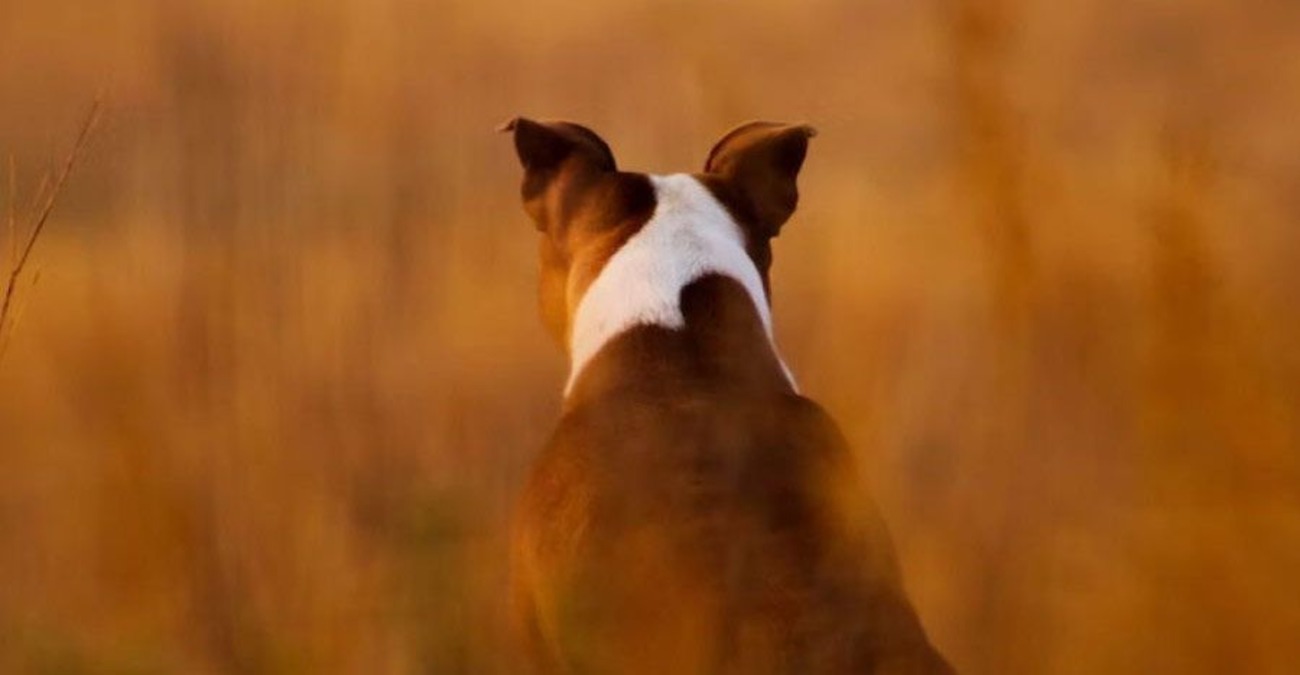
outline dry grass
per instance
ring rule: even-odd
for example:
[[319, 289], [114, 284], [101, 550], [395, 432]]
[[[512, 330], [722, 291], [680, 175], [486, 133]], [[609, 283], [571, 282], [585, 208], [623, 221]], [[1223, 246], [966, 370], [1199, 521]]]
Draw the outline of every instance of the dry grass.
[[46, 226], [61, 193], [83, 153], [102, 112], [102, 100], [96, 99], [58, 173], [52, 183], [47, 180], [43, 182], [35, 197], [39, 210], [32, 215], [33, 220], [20, 247], [17, 215], [15, 203], [17, 199], [16, 172], [11, 157], [9, 176], [9, 208], [7, 218], [8, 232], [11, 244], [10, 268], [0, 307], [0, 360], [2, 360], [11, 334], [17, 322], [17, 311], [11, 316], [16, 290], [37, 243]]
[[716, 135], [746, 117], [808, 120], [819, 126], [803, 180], [803, 206], [778, 243], [774, 285], [778, 338], [804, 389], [830, 406], [857, 447], [898, 542], [909, 586], [935, 639], [967, 673], [1287, 673], [1300, 658], [1300, 433], [1299, 206], [1300, 14], [1288, 2], [1056, 3], [1045, 0], [919, 4], [841, 2], [721, 4], [454, 2], [58, 1], [14, 4], [0, 13], [0, 150], [13, 153], [20, 178], [61, 146], [87, 91], [111, 84], [116, 107], [31, 261], [47, 270], [0, 367], [0, 673], [514, 673], [504, 640], [504, 522], [523, 472], [555, 413], [564, 366], [534, 317], [533, 234], [517, 204], [518, 167], [493, 125], [517, 113], [582, 119], [606, 135], [624, 166], [659, 171], [696, 168]]

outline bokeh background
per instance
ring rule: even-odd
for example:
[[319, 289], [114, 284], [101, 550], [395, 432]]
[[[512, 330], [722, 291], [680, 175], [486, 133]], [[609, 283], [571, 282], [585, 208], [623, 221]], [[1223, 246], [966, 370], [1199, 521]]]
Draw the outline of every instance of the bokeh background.
[[[1300, 657], [1300, 5], [1292, 0], [804, 0], [800, 2], [409, 0], [0, 0], [0, 154], [21, 240], [43, 174], [67, 151], [92, 98], [106, 90], [108, 110], [17, 287], [17, 321], [4, 329], [0, 374], [0, 672], [65, 674], [242, 673], [514, 673], [519, 666], [507, 643], [505, 525], [524, 472], [558, 410], [564, 358], [540, 328], [535, 305], [535, 234], [517, 203], [519, 172], [509, 141], [492, 128], [515, 114], [583, 121], [606, 136], [624, 167], [656, 172], [696, 170], [719, 135], [748, 118], [807, 121], [820, 128], [801, 179], [803, 206], [777, 243], [773, 284], [778, 341], [803, 387], [841, 421], [896, 538], [909, 589], [935, 641], [965, 673], [1294, 673]], [[10, 265], [8, 232], [0, 232], [0, 270]]]

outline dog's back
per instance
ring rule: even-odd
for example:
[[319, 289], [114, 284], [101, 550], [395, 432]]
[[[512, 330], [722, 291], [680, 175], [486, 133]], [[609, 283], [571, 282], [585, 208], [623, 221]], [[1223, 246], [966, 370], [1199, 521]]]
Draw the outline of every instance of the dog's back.
[[529, 621], [540, 651], [563, 672], [620, 673], [945, 673], [899, 588], [888, 540], [875, 514], [858, 499], [851, 459], [833, 424], [816, 405], [796, 395], [756, 398], [700, 396], [668, 402], [631, 395], [567, 414], [541, 458], [524, 498], [517, 547], [519, 571], [527, 581]]
[[[751, 217], [761, 226], [765, 204], [750, 203], [724, 170], [698, 177], [648, 178], [614, 172], [612, 154], [588, 130], [570, 127], [516, 127], [516, 143], [526, 166], [525, 197], [540, 228], [567, 248], [543, 254], [543, 260], [567, 259], [562, 272], [567, 310], [561, 321], [574, 363], [560, 423], [536, 463], [521, 503], [514, 545], [518, 608], [540, 670], [557, 673], [792, 673], [947, 673], [949, 668], [929, 643], [901, 588], [888, 535], [859, 483], [851, 454], [835, 425], [819, 406], [798, 394], [772, 343], [766, 300], [767, 239], [745, 234], [734, 214]], [[797, 158], [785, 147], [758, 146], [793, 181], [808, 137], [802, 128], [761, 129], [763, 143], [797, 143]], [[759, 175], [746, 178], [788, 203], [780, 222], [793, 210], [793, 197]], [[706, 169], [725, 165], [731, 134], [714, 152]], [[556, 232], [555, 216], [590, 230]], [[602, 251], [599, 261], [582, 263], [583, 251]]]

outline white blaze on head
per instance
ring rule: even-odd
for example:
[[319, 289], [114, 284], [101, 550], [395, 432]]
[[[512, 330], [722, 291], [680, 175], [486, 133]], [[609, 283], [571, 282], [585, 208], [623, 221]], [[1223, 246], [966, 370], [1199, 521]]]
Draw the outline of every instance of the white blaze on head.
[[[564, 391], [567, 396], [583, 369], [603, 346], [619, 334], [638, 326], [659, 326], [671, 329], [685, 328], [685, 319], [680, 304], [681, 290], [704, 275], [719, 274], [739, 282], [751, 297], [769, 340], [773, 339], [770, 310], [759, 272], [746, 251], [744, 233], [719, 201], [693, 176], [682, 174], [649, 177], [656, 191], [657, 207], [651, 218], [608, 261], [583, 296], [574, 315], [570, 337], [571, 371]], [[788, 368], [780, 362], [788, 380], [795, 386]]]

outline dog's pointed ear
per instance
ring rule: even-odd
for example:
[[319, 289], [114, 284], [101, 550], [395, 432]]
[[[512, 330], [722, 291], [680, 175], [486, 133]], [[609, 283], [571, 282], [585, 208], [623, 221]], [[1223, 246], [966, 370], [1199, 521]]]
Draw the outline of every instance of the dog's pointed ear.
[[521, 193], [525, 209], [540, 230], [545, 231], [565, 216], [564, 210], [573, 206], [573, 200], [568, 198], [593, 183], [596, 177], [616, 170], [616, 163], [607, 143], [591, 130], [570, 122], [543, 122], [517, 117], [499, 126], [498, 131], [513, 134], [515, 148], [524, 171]]
[[742, 216], [751, 219], [760, 232], [769, 237], [775, 237], [796, 208], [798, 200], [797, 177], [805, 158], [809, 139], [817, 134], [811, 126], [766, 122], [751, 122], [740, 126], [723, 136], [712, 149], [706, 162], [704, 172], [719, 178], [727, 185], [737, 203], [731, 206], [742, 210]]

